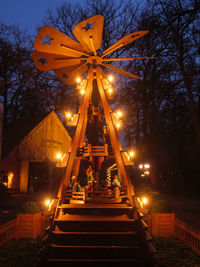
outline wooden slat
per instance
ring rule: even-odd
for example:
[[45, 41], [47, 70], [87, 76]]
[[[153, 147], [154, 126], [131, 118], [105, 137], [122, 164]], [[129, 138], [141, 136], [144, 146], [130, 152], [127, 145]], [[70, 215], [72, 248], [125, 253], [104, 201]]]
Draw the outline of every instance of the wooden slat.
[[0, 246], [1, 246], [7, 243], [11, 240], [16, 238], [16, 228], [17, 230], [16, 223], [16, 219], [15, 219], [13, 220], [12, 220], [2, 225], [0, 225]]

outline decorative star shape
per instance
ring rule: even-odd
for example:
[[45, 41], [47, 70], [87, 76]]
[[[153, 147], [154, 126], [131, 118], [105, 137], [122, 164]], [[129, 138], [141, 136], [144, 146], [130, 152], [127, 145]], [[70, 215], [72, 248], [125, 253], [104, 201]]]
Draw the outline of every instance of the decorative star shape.
[[48, 33], [46, 36], [47, 37], [41, 37], [41, 38], [43, 41], [42, 45], [43, 43], [43, 45], [46, 44], [50, 45], [52, 40], [54, 39], [50, 37]]
[[88, 31], [89, 29], [93, 29], [93, 27], [91, 27], [95, 24], [93, 23], [87, 23], [85, 27], [81, 28], [84, 29], [86, 30], [84, 31]]
[[[133, 32], [121, 38], [101, 53], [101, 45], [103, 30], [103, 16], [99, 15], [95, 15], [74, 26], [72, 33], [76, 36], [77, 41], [67, 36], [50, 26], [46, 26], [41, 29], [34, 43], [35, 50], [33, 54], [34, 61], [39, 70], [45, 71], [48, 70], [53, 70], [65, 83], [73, 83], [74, 77], [78, 72], [80, 76], [87, 71], [89, 66], [94, 64], [94, 60], [98, 66], [104, 68], [108, 68], [130, 78], [134, 78], [139, 79], [140, 77], [117, 67], [109, 63], [117, 61], [127, 61], [139, 59], [153, 59], [156, 57], [142, 57], [118, 58], [106, 57], [110, 54], [126, 45], [127, 45], [140, 38], [148, 33], [148, 31], [143, 31]], [[51, 42], [53, 39], [53, 46]], [[65, 72], [65, 68], [67, 68]]]
[[37, 61], [40, 62], [43, 66], [46, 62], [46, 64], [49, 62], [46, 61], [46, 57], [39, 57], [41, 58]]
[[63, 72], [62, 77], [64, 78], [68, 78], [68, 77], [65, 72], [64, 74]]

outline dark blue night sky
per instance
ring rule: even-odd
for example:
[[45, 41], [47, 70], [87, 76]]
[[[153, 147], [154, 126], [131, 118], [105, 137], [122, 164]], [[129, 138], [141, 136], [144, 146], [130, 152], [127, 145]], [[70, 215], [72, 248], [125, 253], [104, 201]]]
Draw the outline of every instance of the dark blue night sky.
[[73, 2], [74, 4], [74, 0], [73, 1], [55, 0], [0, 0], [0, 21], [6, 24], [10, 25], [17, 24], [22, 29], [27, 29], [30, 34], [34, 33], [35, 31], [36, 26], [41, 24], [42, 20], [45, 16], [45, 14], [49, 8], [53, 10], [60, 6], [65, 2]]
[[[18, 25], [21, 29], [27, 29], [30, 34], [36, 34], [36, 27], [41, 24], [42, 21], [48, 9], [55, 10], [56, 8], [61, 6], [64, 2], [68, 3], [72, 3], [72, 5], [77, 2], [84, 4], [85, 0], [77, 1], [79, 0], [0, 0], [0, 22], [2, 22], [8, 25], [12, 25], [14, 24]], [[132, 0], [136, 3], [140, 4], [145, 2], [145, 0]]]

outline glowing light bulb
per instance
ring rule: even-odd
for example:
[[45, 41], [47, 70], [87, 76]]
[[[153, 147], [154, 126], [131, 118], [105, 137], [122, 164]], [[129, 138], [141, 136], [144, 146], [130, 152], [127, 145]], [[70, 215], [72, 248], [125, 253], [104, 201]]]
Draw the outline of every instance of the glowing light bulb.
[[122, 117], [122, 112], [120, 110], [116, 112], [116, 113], [119, 118]]
[[150, 164], [144, 164], [144, 168], [147, 169], [151, 168], [150, 167]]
[[57, 153], [56, 156], [57, 159], [61, 159], [61, 155], [62, 157], [61, 153]]
[[51, 202], [48, 198], [46, 201], [45, 199], [45, 205], [48, 206], [49, 206]]
[[116, 125], [117, 128], [119, 129], [121, 126], [122, 125], [118, 122]]
[[109, 94], [112, 94], [113, 90], [112, 88], [109, 88], [108, 91]]
[[80, 92], [81, 95], [84, 95], [85, 94], [85, 90], [83, 88]]
[[142, 200], [143, 204], [147, 204], [148, 203], [148, 199], [146, 197], [142, 197]]
[[130, 151], [129, 154], [130, 157], [134, 157], [135, 154], [134, 151]]
[[143, 169], [143, 164], [140, 164], [139, 167], [141, 169]]
[[81, 78], [79, 77], [77, 77], [76, 80], [77, 83], [80, 83], [81, 82]]
[[109, 75], [108, 78], [109, 82], [112, 82], [114, 79], [115, 78], [111, 75]]
[[66, 112], [66, 118], [69, 119], [71, 118], [71, 113], [70, 112]]

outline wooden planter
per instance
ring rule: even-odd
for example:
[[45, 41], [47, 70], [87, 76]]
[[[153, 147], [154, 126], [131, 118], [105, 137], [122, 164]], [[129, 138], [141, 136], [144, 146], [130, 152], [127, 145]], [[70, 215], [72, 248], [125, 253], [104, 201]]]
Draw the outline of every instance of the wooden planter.
[[151, 226], [152, 236], [163, 237], [167, 237], [174, 236], [175, 220], [175, 214], [173, 213], [152, 213], [151, 216]]
[[22, 238], [35, 238], [43, 233], [43, 225], [44, 217], [40, 211], [39, 213], [33, 214], [17, 214], [17, 228], [16, 237], [17, 239]]

